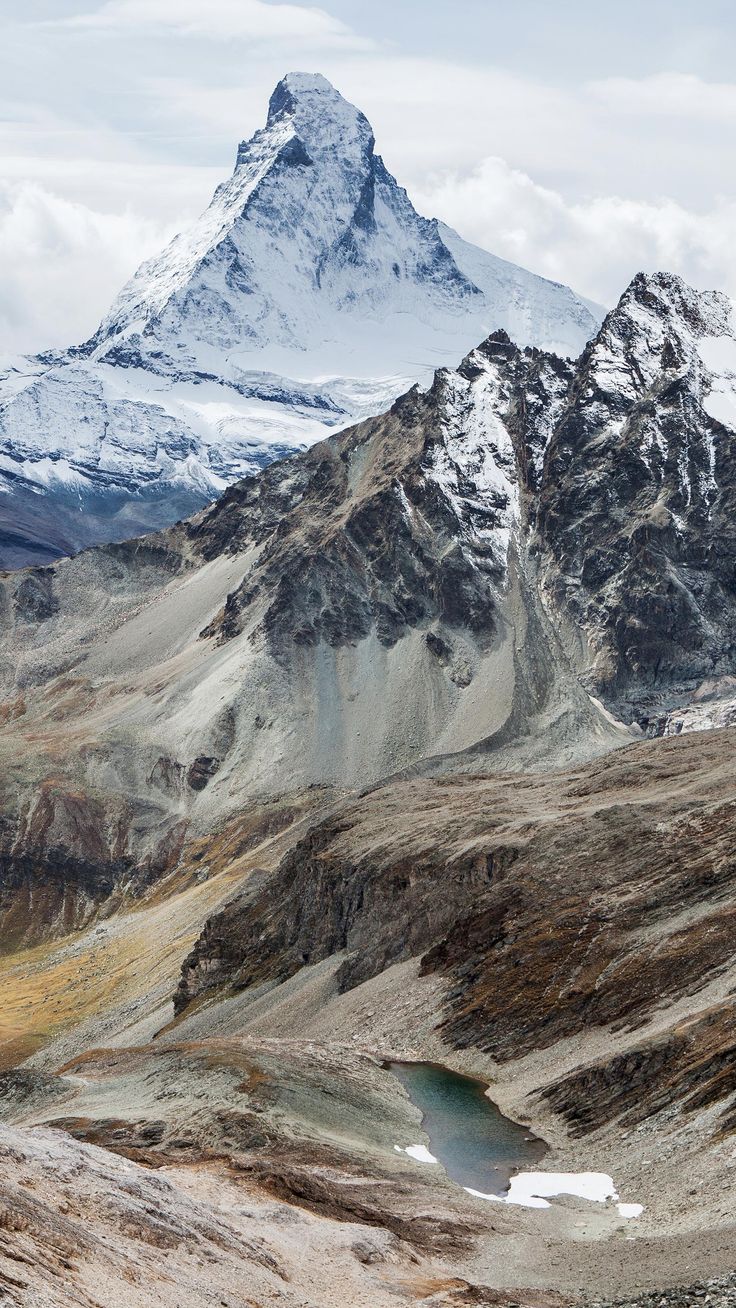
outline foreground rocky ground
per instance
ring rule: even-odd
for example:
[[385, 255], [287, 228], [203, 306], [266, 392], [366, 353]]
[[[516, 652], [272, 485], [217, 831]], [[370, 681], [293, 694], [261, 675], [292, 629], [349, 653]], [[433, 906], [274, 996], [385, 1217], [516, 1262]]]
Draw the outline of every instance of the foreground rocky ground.
[[82, 1305], [86, 1308], [137, 1308], [217, 1305], [226, 1308], [279, 1305], [288, 1308], [349, 1302], [383, 1308], [401, 1301], [448, 1305], [477, 1302], [463, 1279], [444, 1274], [412, 1245], [384, 1229], [356, 1221], [336, 1221], [313, 1215], [306, 1208], [280, 1201], [223, 1168], [166, 1167], [152, 1170], [108, 1151], [81, 1144], [59, 1131], [3, 1129], [0, 1138], [3, 1179], [0, 1185], [0, 1303], [31, 1308]]
[[[736, 1243], [736, 1150], [734, 1146], [734, 1042], [733, 731], [634, 745], [564, 773], [527, 776], [416, 773], [307, 813], [249, 840], [222, 832], [181, 877], [153, 888], [133, 908], [92, 921], [83, 931], [13, 954], [2, 963], [9, 1043], [0, 1088], [7, 1188], [0, 1218], [7, 1304], [217, 1305], [366, 1303], [578, 1304], [703, 1282], [732, 1273]], [[500, 1108], [548, 1141], [547, 1171], [602, 1171], [612, 1176], [622, 1200], [645, 1205], [640, 1219], [623, 1220], [613, 1205], [560, 1197], [544, 1212], [477, 1200], [447, 1179], [443, 1169], [397, 1154], [395, 1147], [427, 1141], [419, 1114], [383, 1062], [394, 1057], [437, 1061], [485, 1079]], [[21, 1064], [17, 1034], [24, 1024], [34, 1036]]]
[[697, 1305], [710, 1305], [714, 1308], [729, 1308], [736, 1303], [736, 1275], [699, 1282], [688, 1287], [676, 1287], [662, 1291], [640, 1295], [634, 1298], [606, 1303], [598, 1301], [591, 1308], [697, 1308]]

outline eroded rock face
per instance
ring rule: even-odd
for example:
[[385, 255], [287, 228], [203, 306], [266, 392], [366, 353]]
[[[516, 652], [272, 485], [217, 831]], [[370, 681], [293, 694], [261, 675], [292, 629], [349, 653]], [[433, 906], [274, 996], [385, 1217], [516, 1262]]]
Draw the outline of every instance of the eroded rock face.
[[[265, 981], [284, 980], [302, 967], [345, 952], [349, 956], [338, 971], [339, 986], [349, 989], [394, 962], [416, 955], [480, 895], [491, 879], [493, 858], [476, 850], [444, 867], [445, 892], [438, 893], [436, 856], [434, 850], [397, 860], [385, 847], [381, 855], [343, 862], [337, 854], [345, 827], [345, 817], [340, 815], [310, 832], [285, 858], [276, 877], [266, 874], [251, 880], [243, 895], [207, 924], [184, 968], [175, 1006], [180, 1012], [194, 996], [221, 984], [243, 988]], [[251, 947], [257, 937], [258, 949]]]
[[454, 979], [446, 1028], [460, 1044], [480, 1044], [500, 1060], [552, 1044], [594, 1026], [632, 1029], [647, 1019], [656, 1007], [697, 991], [734, 964], [734, 865], [730, 852], [735, 810], [731, 797], [701, 818], [698, 801], [685, 805], [666, 824], [635, 796], [627, 802], [579, 810], [573, 824], [560, 819], [551, 831], [538, 832], [515, 867], [424, 959], [424, 969], [449, 971]]
[[[639, 1126], [660, 1111], [677, 1103], [687, 1115], [712, 1106], [722, 1106], [718, 1125], [724, 1133], [736, 1131], [736, 1112], [731, 1101], [736, 1088], [736, 1003], [727, 1002], [665, 1034], [644, 1040], [627, 1051], [585, 1068], [557, 1082], [542, 1094], [544, 1099], [563, 1115], [573, 1135], [582, 1136], [616, 1120], [623, 1129]], [[688, 986], [688, 977], [680, 974], [679, 984]], [[705, 922], [702, 927], [705, 934], [713, 924]]]
[[[413, 391], [397, 402], [386, 416], [276, 468], [252, 483], [246, 492], [250, 540], [261, 547], [259, 560], [203, 635], [229, 641], [245, 628], [251, 608], [263, 606], [262, 629], [275, 653], [284, 656], [293, 645], [338, 647], [357, 642], [373, 633], [389, 648], [410, 628], [437, 622], [491, 637], [495, 628], [494, 607], [506, 585], [508, 539], [518, 515], [518, 467], [512, 437], [495, 421], [497, 405], [504, 411], [521, 402], [524, 374], [538, 363], [535, 355], [525, 358], [501, 336], [473, 354], [464, 373], [439, 373], [428, 395]], [[220, 536], [220, 505], [194, 530], [207, 551]], [[243, 541], [236, 526], [226, 545], [230, 550]], [[232, 501], [225, 506], [226, 517], [232, 516]]]
[[85, 927], [101, 910], [111, 914], [127, 900], [135, 897], [176, 865], [186, 833], [186, 824], [162, 824], [157, 831], [154, 817], [146, 839], [147, 853], [141, 848], [141, 823], [123, 802], [112, 809], [109, 804], [51, 783], [43, 785], [26, 803], [17, 823], [8, 817], [0, 819], [0, 952], [9, 952], [22, 945], [34, 944], [50, 935], [61, 935]]

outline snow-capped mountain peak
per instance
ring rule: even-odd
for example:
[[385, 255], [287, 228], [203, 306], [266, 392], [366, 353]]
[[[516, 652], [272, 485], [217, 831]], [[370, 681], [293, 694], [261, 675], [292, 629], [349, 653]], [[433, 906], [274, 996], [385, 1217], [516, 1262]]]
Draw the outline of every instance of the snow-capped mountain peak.
[[452, 362], [492, 327], [503, 326], [522, 344], [539, 344], [574, 356], [597, 325], [594, 314], [566, 288], [533, 276], [469, 246], [437, 222], [420, 216], [374, 150], [374, 135], [367, 118], [318, 74], [290, 73], [278, 84], [270, 100], [266, 126], [239, 146], [234, 173], [217, 190], [206, 213], [160, 255], [146, 262], [121, 294], [94, 340], [98, 358], [126, 339], [205, 369], [212, 348], [247, 367], [257, 354], [260, 366], [295, 375], [401, 375], [405, 380], [418, 354], [440, 362]]
[[[373, 153], [374, 138], [371, 126], [364, 114], [349, 102], [320, 74], [293, 72], [288, 74], [279, 82], [271, 96], [268, 108], [266, 131], [288, 120], [296, 136], [317, 155], [323, 155], [339, 147], [344, 160], [352, 151]], [[240, 151], [248, 151], [251, 141], [241, 143], [237, 164], [240, 165]]]
[[[98, 356], [107, 352], [108, 341], [135, 335], [156, 338], [157, 344], [199, 355], [203, 346], [245, 355], [264, 350], [322, 354], [326, 368], [345, 372], [347, 357], [364, 356], [354, 369], [369, 368], [390, 371], [402, 363], [396, 332], [385, 332], [387, 318], [408, 312], [422, 321], [481, 308], [484, 293], [458, 266], [434, 222], [421, 218], [374, 151], [374, 136], [368, 120], [321, 76], [293, 72], [280, 82], [271, 97], [266, 126], [239, 147], [233, 175], [218, 188], [207, 211], [189, 231], [177, 237], [162, 254], [144, 264], [119, 297], [95, 338]], [[352, 320], [349, 339], [335, 317], [347, 314]], [[447, 335], [447, 322], [431, 330], [431, 335]], [[373, 320], [373, 331], [364, 331], [366, 314]], [[376, 317], [384, 330], [376, 333]]]
[[[266, 126], [238, 147], [234, 173], [219, 186], [208, 209], [190, 229], [176, 237], [162, 253], [143, 264], [112, 307], [95, 338], [97, 346], [122, 333], [153, 330], [172, 299], [186, 289], [194, 276], [204, 276], [203, 262], [217, 257], [218, 247], [232, 235], [233, 229], [251, 217], [251, 209], [260, 210], [273, 237], [288, 234], [297, 215], [295, 190], [306, 203], [315, 187], [314, 164], [326, 165], [332, 180], [329, 206], [321, 205], [324, 243], [356, 209], [373, 154], [374, 137], [366, 117], [346, 101], [321, 75], [290, 73], [278, 85], [271, 96]], [[232, 311], [228, 312], [224, 302], [252, 289], [243, 279], [249, 261], [239, 239], [237, 250], [229, 245], [220, 253], [228, 263], [221, 293], [223, 322], [214, 323], [211, 303], [199, 323], [194, 323], [194, 333], [221, 346]], [[231, 345], [257, 337], [256, 323], [244, 322], [238, 313], [230, 328]], [[313, 170], [300, 176], [298, 187], [292, 170]], [[256, 195], [268, 180], [264, 196]], [[252, 281], [258, 269], [248, 269]]]
[[[493, 329], [505, 329], [518, 344], [543, 347], [569, 357], [578, 355], [604, 316], [564, 286], [551, 283], [468, 244], [450, 229], [419, 214], [376, 152], [369, 120], [322, 77], [296, 71], [279, 82], [270, 100], [265, 126], [238, 147], [234, 171], [217, 189], [205, 213], [156, 257], [145, 262], [119, 296], [91, 341], [60, 356], [19, 361], [0, 381], [0, 515], [0, 538], [6, 508], [10, 544], [0, 560], [15, 563], [167, 523], [216, 494], [229, 482], [354, 420], [378, 412], [414, 382], [429, 384], [435, 367], [454, 364]], [[52, 528], [40, 498], [54, 500]]]

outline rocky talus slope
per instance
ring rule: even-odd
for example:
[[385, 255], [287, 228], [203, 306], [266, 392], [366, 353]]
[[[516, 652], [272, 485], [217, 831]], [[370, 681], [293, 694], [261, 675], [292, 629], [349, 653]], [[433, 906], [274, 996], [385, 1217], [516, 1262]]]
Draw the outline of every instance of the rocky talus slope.
[[[666, 1290], [641, 1294], [635, 1297], [616, 1301], [615, 1308], [693, 1308], [697, 1304], [710, 1305], [714, 1308], [729, 1308], [736, 1303], [736, 1275], [732, 1276], [715, 1278], [686, 1286], [675, 1287]], [[609, 1308], [608, 1304], [596, 1303], [595, 1308]], [[614, 1308], [614, 1304], [610, 1303], [610, 1308]]]
[[362, 417], [380, 412], [414, 380], [429, 381], [437, 363], [452, 363], [493, 328], [506, 328], [516, 340], [576, 356], [599, 325], [603, 313], [569, 291], [465, 243], [454, 231], [420, 216], [375, 151], [373, 132], [366, 118], [321, 76], [295, 73], [283, 78], [271, 96], [266, 126], [239, 147], [233, 175], [220, 185], [203, 217], [135, 273], [88, 342], [64, 352], [11, 361], [0, 369], [0, 567], [40, 564], [100, 541], [117, 540], [176, 521], [216, 497], [229, 483]]

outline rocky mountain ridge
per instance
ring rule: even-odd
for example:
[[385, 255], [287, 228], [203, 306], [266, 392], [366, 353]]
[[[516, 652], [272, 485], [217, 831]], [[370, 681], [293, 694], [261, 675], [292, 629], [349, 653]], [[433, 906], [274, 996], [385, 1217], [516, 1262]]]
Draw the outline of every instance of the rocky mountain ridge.
[[730, 675], [734, 657], [734, 567], [732, 446], [736, 417], [736, 325], [733, 302], [723, 294], [695, 292], [673, 275], [637, 276], [579, 362], [568, 408], [551, 441], [536, 522], [543, 549], [543, 592], [574, 642], [584, 633], [587, 685], [623, 717], [643, 710], [642, 689], [647, 684], [655, 720], [659, 705], [666, 706], [669, 691]]

